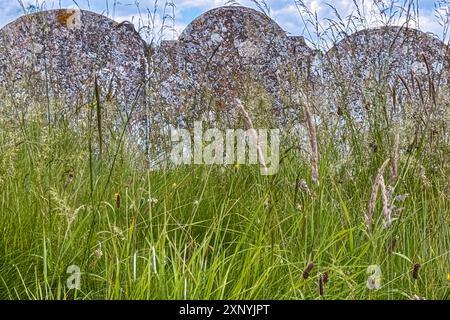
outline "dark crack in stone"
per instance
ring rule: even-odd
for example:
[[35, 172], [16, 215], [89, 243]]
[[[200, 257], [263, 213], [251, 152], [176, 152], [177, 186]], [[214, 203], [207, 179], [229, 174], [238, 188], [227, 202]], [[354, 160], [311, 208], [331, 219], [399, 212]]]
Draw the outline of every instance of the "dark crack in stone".
[[336, 101], [336, 106], [351, 105], [350, 114], [356, 119], [362, 120], [373, 105], [381, 97], [386, 98], [388, 109], [392, 116], [405, 116], [405, 104], [406, 100], [432, 104], [433, 94], [449, 81], [449, 47], [440, 40], [430, 35], [415, 29], [391, 26], [386, 27], [363, 30], [347, 37], [332, 48], [326, 55], [323, 67], [328, 79], [333, 86], [335, 97], [344, 97], [345, 101]]
[[41, 12], [24, 16], [4, 27], [0, 32], [0, 84], [2, 91], [13, 99], [32, 100], [46, 103], [48, 100], [66, 106], [70, 111], [94, 100], [94, 85], [96, 76], [100, 91], [100, 95], [104, 101], [118, 102], [123, 107], [131, 105], [145, 80], [146, 66], [146, 45], [137, 32], [126, 24], [120, 24], [104, 16], [90, 12], [71, 9], [61, 9]]

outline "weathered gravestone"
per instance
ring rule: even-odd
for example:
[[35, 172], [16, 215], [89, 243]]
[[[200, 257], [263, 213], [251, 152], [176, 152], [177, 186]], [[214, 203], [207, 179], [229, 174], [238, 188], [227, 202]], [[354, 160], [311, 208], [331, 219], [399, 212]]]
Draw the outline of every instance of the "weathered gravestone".
[[351, 107], [351, 115], [356, 119], [362, 120], [373, 105], [380, 97], [384, 97], [391, 116], [404, 116], [406, 101], [422, 102], [429, 105], [433, 103], [432, 99], [449, 79], [450, 64], [449, 55], [449, 47], [437, 38], [418, 30], [402, 27], [391, 26], [379, 28], [363, 30], [347, 37], [337, 44], [327, 53], [322, 67], [330, 84], [335, 98], [339, 97], [341, 100], [336, 100], [336, 105], [341, 106], [346, 105]]
[[28, 103], [32, 101], [57, 103], [68, 108], [68, 112], [77, 110], [81, 106], [94, 100], [94, 85], [96, 77], [102, 101], [109, 100], [124, 107], [132, 104], [143, 86], [146, 72], [146, 45], [131, 25], [118, 23], [104, 16], [90, 12], [71, 9], [61, 9], [41, 12], [24, 16], [11, 23], [0, 30], [0, 86], [1, 94], [14, 100], [21, 99]]
[[193, 21], [184, 31], [177, 41], [164, 41], [156, 54], [155, 60], [161, 75], [161, 94], [163, 101], [177, 112], [179, 122], [183, 123], [187, 114], [191, 114], [197, 118], [206, 111], [223, 111], [224, 117], [229, 117], [227, 122], [231, 122], [239, 114], [233, 111], [233, 100], [237, 97], [244, 98], [257, 88], [264, 94], [272, 107], [268, 112], [273, 112], [275, 116], [279, 115], [284, 95], [289, 93], [295, 81], [304, 82], [310, 77], [309, 68], [315, 52], [308, 47], [302, 37], [290, 37], [271, 19], [262, 13], [252, 9], [238, 6], [226, 6], [209, 11]]

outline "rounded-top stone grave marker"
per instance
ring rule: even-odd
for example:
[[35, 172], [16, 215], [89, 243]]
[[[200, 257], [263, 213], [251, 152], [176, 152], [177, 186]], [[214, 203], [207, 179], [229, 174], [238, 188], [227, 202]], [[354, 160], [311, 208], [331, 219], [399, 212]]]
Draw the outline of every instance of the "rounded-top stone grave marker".
[[146, 44], [132, 26], [126, 23], [118, 23], [102, 15], [87, 11], [71, 9], [61, 9], [40, 12], [20, 17], [0, 30], [0, 86], [1, 94], [12, 98], [42, 102], [52, 101], [73, 110], [93, 100], [96, 78], [100, 90], [99, 94], [103, 101], [110, 100], [121, 106], [131, 105], [137, 98], [145, 78], [146, 66]]

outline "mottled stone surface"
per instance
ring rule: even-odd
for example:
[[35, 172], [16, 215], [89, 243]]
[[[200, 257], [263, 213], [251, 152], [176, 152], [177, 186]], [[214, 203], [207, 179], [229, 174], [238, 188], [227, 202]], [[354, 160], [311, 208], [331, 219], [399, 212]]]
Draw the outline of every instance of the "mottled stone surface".
[[[269, 17], [253, 9], [236, 6], [226, 6], [209, 11], [193, 21], [184, 31], [177, 41], [169, 41], [163, 42], [156, 56], [156, 63], [162, 71], [162, 83], [161, 94], [166, 103], [176, 108], [181, 113], [187, 109], [195, 109], [195, 105], [205, 105], [205, 100], [210, 109], [219, 110], [229, 110], [235, 97], [245, 97], [251, 89], [259, 88], [266, 92], [273, 105], [273, 112], [277, 113], [281, 107], [282, 95], [288, 92], [291, 86], [290, 76], [294, 75], [306, 80], [308, 67], [315, 53], [305, 44], [303, 37], [290, 37]], [[200, 113], [206, 110], [196, 110]]]
[[[438, 91], [449, 79], [449, 48], [440, 40], [430, 35], [414, 29], [391, 26], [373, 29], [366, 29], [351, 35], [335, 45], [327, 54], [323, 67], [329, 79], [334, 85], [335, 95], [347, 98], [348, 105], [352, 106], [353, 116], [357, 118], [363, 117], [367, 110], [373, 106], [375, 96], [380, 96], [380, 92], [374, 92], [375, 88], [382, 89], [381, 96], [385, 95], [391, 112], [401, 112], [407, 99], [419, 100], [426, 100], [430, 98], [430, 89]], [[343, 105], [342, 101], [336, 103]], [[432, 82], [434, 87], [429, 87]]]
[[47, 92], [51, 100], [60, 103], [75, 111], [74, 105], [80, 106], [93, 100], [94, 92], [94, 79], [96, 75], [101, 89], [101, 98], [119, 102], [123, 105], [128, 105], [135, 99], [137, 90], [144, 82], [146, 70], [146, 45], [131, 25], [118, 23], [104, 16], [90, 12], [69, 9], [47, 11], [23, 16], [0, 30], [0, 84], [4, 92], [16, 99], [47, 99]]
[[[117, 22], [92, 12], [71, 10], [52, 10], [22, 17], [0, 30], [0, 91], [17, 101], [54, 99], [71, 110], [93, 100], [94, 77], [97, 76], [101, 89], [101, 97], [129, 108], [135, 99], [139, 88], [145, 85], [147, 100], [142, 96], [133, 122], [147, 130], [152, 121], [160, 123], [168, 118], [179, 124], [187, 123], [186, 118], [198, 120], [207, 112], [223, 115], [225, 122], [233, 122], [238, 115], [233, 108], [233, 98], [265, 97], [270, 107], [260, 112], [280, 118], [289, 118], [295, 105], [289, 105], [289, 96], [295, 94], [298, 85], [307, 86], [322, 97], [344, 98], [345, 102], [336, 100], [336, 106], [350, 106], [353, 116], [359, 117], [367, 111], [380, 89], [394, 109], [403, 107], [405, 99], [427, 97], [430, 90], [438, 90], [449, 81], [449, 48], [438, 39], [416, 30], [394, 27], [363, 30], [347, 37], [332, 48], [318, 64], [317, 52], [308, 47], [303, 37], [289, 36], [269, 17], [253, 9], [237, 6], [226, 6], [209, 11], [193, 21], [176, 41], [163, 41], [159, 47], [150, 49], [130, 24]], [[325, 75], [323, 84], [316, 87], [316, 71]], [[148, 110], [142, 107], [149, 104]]]

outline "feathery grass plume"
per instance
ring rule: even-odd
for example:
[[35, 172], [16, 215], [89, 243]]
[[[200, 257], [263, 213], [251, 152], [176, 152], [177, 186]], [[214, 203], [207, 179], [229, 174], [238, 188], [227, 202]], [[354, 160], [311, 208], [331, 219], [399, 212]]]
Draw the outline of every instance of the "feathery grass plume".
[[94, 252], [94, 256], [98, 259], [99, 259], [103, 256], [102, 245], [100, 241], [98, 243], [98, 247]]
[[311, 272], [314, 267], [314, 263], [309, 263], [305, 270], [304, 269], [303, 275], [303, 279], [305, 279], [305, 280], [309, 278]]
[[60, 195], [54, 188], [49, 191], [54, 208], [53, 209], [61, 216], [65, 218], [67, 225], [64, 237], [66, 240], [71, 232], [72, 226], [77, 219], [81, 210], [85, 209], [85, 206], [81, 206], [77, 208], [72, 208], [69, 204], [67, 197]]
[[416, 263], [413, 268], [412, 274], [412, 278], [415, 280], [417, 280], [419, 277], [419, 272], [421, 268], [421, 265], [418, 263]]
[[312, 178], [313, 182], [319, 185], [319, 158], [317, 138], [317, 132], [312, 111], [312, 107], [308, 98], [302, 91], [299, 95], [300, 99], [300, 104], [304, 106], [304, 108], [309, 136], [311, 151], [311, 160]]
[[383, 178], [384, 172], [390, 160], [388, 158], [383, 164], [378, 171], [378, 172], [372, 187], [372, 192], [370, 195], [369, 209], [367, 211], [366, 220], [366, 224], [369, 228], [372, 226], [373, 222], [373, 214], [375, 210], [375, 206], [377, 202], [378, 192], [380, 184], [381, 178]]
[[258, 155], [260, 162], [261, 166], [263, 167], [264, 171], [268, 170], [265, 159], [264, 154], [262, 150], [260, 141], [257, 132], [254, 128], [253, 123], [248, 113], [245, 109], [241, 100], [237, 98], [236, 97], [235, 102], [235, 103], [241, 112], [243, 116], [246, 127], [246, 129], [251, 131], [251, 135], [250, 136], [257, 148]]
[[395, 185], [397, 181], [398, 177], [398, 170], [399, 154], [400, 134], [398, 131], [395, 135], [395, 139], [392, 153], [391, 162], [391, 166], [390, 177], [389, 181], [391, 186]]
[[381, 195], [383, 207], [384, 223], [384, 228], [387, 229], [391, 226], [392, 222], [392, 214], [391, 216], [392, 211], [390, 207], [390, 196], [391, 192], [386, 188], [385, 181], [383, 176], [381, 176], [379, 182], [379, 186], [381, 190]]

